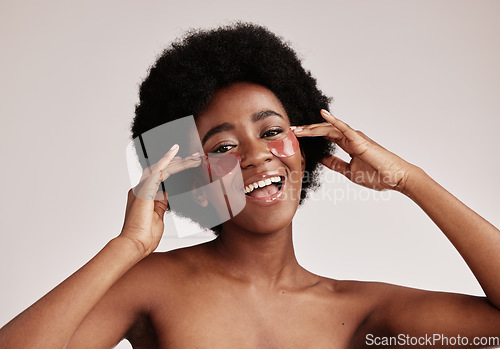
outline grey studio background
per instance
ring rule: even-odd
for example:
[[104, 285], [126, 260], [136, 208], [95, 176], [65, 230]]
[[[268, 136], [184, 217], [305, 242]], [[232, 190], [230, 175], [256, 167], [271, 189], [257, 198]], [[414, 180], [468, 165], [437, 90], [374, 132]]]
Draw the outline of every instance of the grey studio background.
[[[138, 86], [161, 50], [190, 28], [211, 27], [239, 19], [262, 24], [291, 42], [326, 94], [335, 97], [331, 110], [336, 115], [403, 158], [419, 166], [452, 193], [497, 227], [500, 223], [498, 212], [499, 185], [500, 107], [500, 1], [311, 1], [295, 4], [289, 1], [222, 2], [185, 1], [2, 1], [0, 11], [1, 172], [0, 221], [0, 327], [88, 261], [121, 230], [129, 184], [124, 150], [129, 141], [129, 127], [138, 97]], [[483, 295], [482, 291], [464, 262], [441, 232], [413, 202], [396, 192], [375, 193], [349, 183], [339, 175], [326, 173], [323, 187], [298, 211], [294, 223], [294, 238], [298, 262], [313, 272], [333, 278], [383, 281], [412, 287]], [[163, 239], [157, 251], [163, 251], [211, 239]]]

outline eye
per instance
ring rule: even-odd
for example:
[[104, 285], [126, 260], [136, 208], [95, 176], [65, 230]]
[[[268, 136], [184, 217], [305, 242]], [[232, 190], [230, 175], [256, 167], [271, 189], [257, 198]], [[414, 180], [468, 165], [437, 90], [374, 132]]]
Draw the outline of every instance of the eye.
[[217, 153], [223, 153], [227, 152], [236, 146], [232, 145], [233, 144], [221, 144], [212, 152]]
[[263, 137], [272, 137], [277, 135], [283, 132], [283, 129], [281, 128], [274, 128], [267, 131], [263, 134]]

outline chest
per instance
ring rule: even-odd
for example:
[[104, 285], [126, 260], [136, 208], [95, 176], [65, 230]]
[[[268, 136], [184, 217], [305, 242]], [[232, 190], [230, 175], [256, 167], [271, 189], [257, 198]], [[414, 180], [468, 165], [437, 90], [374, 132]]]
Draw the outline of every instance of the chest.
[[161, 346], [165, 348], [296, 348], [346, 348], [361, 320], [362, 316], [347, 302], [338, 302], [328, 297], [323, 297], [306, 293], [280, 293], [270, 297], [257, 297], [233, 289], [219, 290], [215, 292], [205, 289], [204, 292], [188, 291], [183, 295], [170, 296], [162, 302], [156, 304], [151, 318]]

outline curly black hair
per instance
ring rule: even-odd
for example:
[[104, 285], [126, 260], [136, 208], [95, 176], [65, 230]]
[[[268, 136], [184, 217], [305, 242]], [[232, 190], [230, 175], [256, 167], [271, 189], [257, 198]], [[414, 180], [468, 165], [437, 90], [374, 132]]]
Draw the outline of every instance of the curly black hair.
[[[136, 107], [131, 129], [133, 138], [164, 123], [190, 115], [196, 117], [201, 114], [217, 90], [237, 82], [250, 82], [262, 85], [272, 91], [282, 103], [289, 117], [291, 125], [301, 125], [324, 122], [319, 112], [321, 108], [328, 109], [331, 98], [325, 96], [318, 88], [315, 78], [303, 68], [300, 60], [289, 44], [266, 28], [252, 23], [238, 22], [209, 30], [191, 30], [164, 50], [150, 69], [149, 73], [140, 86], [140, 100]], [[319, 160], [335, 151], [334, 145], [321, 137], [299, 138], [301, 148], [306, 158], [305, 175], [303, 179], [300, 205], [306, 197], [309, 191], [319, 186], [318, 176], [320, 165]]]

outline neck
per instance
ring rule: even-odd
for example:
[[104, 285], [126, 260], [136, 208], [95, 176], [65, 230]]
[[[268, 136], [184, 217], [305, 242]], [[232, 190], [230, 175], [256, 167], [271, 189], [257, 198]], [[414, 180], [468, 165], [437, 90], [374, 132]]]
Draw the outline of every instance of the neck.
[[301, 267], [297, 262], [294, 251], [292, 237], [292, 223], [281, 230], [271, 233], [261, 234], [245, 231], [241, 229], [233, 229], [226, 227], [218, 238], [213, 241], [214, 249], [225, 273], [233, 277], [258, 285], [266, 287], [282, 287], [286, 285], [296, 285], [305, 281], [304, 275], [310, 276], [311, 274]]

